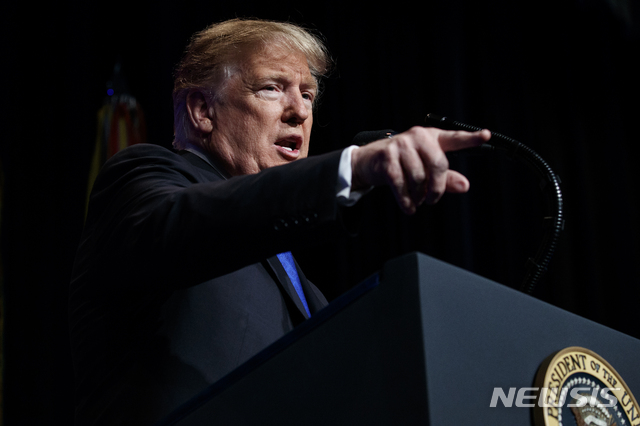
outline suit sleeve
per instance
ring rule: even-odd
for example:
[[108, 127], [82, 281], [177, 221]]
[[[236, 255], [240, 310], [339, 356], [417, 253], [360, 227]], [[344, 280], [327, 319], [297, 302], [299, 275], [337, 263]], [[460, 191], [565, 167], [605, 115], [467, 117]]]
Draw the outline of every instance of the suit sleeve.
[[309, 158], [265, 170], [257, 174], [216, 181], [203, 181], [202, 172], [174, 153], [155, 145], [136, 145], [121, 152], [107, 163], [96, 181], [90, 203], [85, 232], [79, 253], [79, 272], [91, 270], [93, 261], [111, 265], [119, 273], [126, 271], [129, 277], [128, 282], [139, 282], [146, 286], [171, 285], [188, 286], [228, 273], [282, 251], [295, 249], [324, 240], [340, 230], [335, 192], [340, 152]]

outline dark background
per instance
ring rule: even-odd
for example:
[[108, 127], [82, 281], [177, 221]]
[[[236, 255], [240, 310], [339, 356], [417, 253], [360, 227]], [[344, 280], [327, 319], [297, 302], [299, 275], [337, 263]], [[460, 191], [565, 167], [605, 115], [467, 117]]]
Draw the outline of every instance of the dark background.
[[[2, 124], [1, 155], [4, 180], [1, 235], [3, 279], [4, 357], [3, 395], [5, 424], [71, 424], [72, 378], [66, 327], [66, 292], [76, 245], [82, 228], [88, 168], [96, 136], [96, 118], [116, 61], [121, 61], [131, 94], [140, 102], [146, 117], [148, 141], [168, 146], [172, 138], [171, 73], [191, 34], [211, 23], [236, 16], [290, 20], [322, 32], [338, 66], [327, 82], [323, 99], [315, 120], [312, 155], [345, 147], [359, 130], [391, 128], [400, 131], [422, 124], [429, 111], [508, 135], [538, 151], [561, 178], [567, 223], [550, 268], [535, 297], [628, 334], [640, 337], [638, 315], [639, 251], [638, 204], [640, 176], [635, 157], [639, 65], [638, 10], [631, 0], [497, 1], [453, 0], [416, 2], [410, 7], [388, 3], [360, 8], [343, 6], [346, 2], [283, 3], [247, 2], [232, 6], [210, 1], [82, 4], [66, 3], [30, 5], [25, 2], [3, 2], [0, 10], [2, 95], [0, 99]], [[525, 260], [536, 251], [541, 238], [542, 202], [537, 179], [526, 168], [500, 154], [451, 158], [452, 166], [468, 174], [473, 187], [467, 195], [448, 195], [435, 207], [424, 207], [413, 217], [402, 216], [385, 190], [370, 194], [360, 236], [296, 253], [309, 276], [314, 282], [334, 284], [326, 293], [333, 297], [380, 268], [385, 261], [408, 251], [419, 250], [514, 288], [523, 279]]]

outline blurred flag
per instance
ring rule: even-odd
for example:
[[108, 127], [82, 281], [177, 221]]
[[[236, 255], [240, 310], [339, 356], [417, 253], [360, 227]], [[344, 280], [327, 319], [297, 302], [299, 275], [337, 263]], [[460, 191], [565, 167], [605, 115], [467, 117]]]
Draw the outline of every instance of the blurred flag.
[[134, 97], [126, 93], [126, 85], [118, 64], [116, 65], [113, 79], [107, 85], [107, 98], [97, 114], [97, 135], [89, 174], [87, 190], [87, 205], [94, 182], [104, 162], [117, 152], [131, 145], [146, 142], [146, 126], [143, 112], [139, 104]]

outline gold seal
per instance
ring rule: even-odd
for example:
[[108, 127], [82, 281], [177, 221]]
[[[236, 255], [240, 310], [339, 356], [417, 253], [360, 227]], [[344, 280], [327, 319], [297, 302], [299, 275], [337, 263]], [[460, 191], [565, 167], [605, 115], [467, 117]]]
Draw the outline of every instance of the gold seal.
[[640, 407], [624, 381], [612, 366], [601, 357], [592, 351], [581, 347], [569, 347], [549, 356], [541, 365], [536, 376], [535, 385], [538, 389], [537, 398], [533, 414], [535, 426], [564, 426], [576, 424], [580, 426], [640, 426]]

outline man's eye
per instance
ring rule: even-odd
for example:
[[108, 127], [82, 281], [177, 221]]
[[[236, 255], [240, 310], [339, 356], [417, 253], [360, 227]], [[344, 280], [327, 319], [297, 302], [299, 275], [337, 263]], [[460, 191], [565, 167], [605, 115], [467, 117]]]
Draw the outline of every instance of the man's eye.
[[276, 85], [269, 85], [261, 88], [257, 93], [260, 95], [269, 99], [276, 99], [279, 95], [281, 91], [281, 89]]

